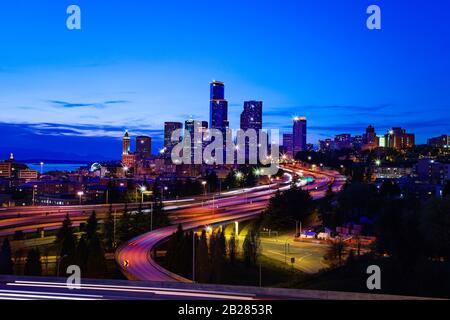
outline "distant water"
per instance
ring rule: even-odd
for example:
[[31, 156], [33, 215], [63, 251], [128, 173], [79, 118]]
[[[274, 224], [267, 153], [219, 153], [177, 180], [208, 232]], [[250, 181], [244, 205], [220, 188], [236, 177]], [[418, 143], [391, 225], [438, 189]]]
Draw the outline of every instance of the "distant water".
[[[74, 171], [80, 168], [80, 167], [87, 166], [87, 164], [76, 164], [70, 163], [72, 164], [58, 163], [45, 163], [43, 166], [43, 173], [46, 173], [52, 171], [62, 171], [69, 172]], [[40, 172], [41, 168], [41, 167], [40, 163], [26, 163], [27, 166], [31, 169]]]

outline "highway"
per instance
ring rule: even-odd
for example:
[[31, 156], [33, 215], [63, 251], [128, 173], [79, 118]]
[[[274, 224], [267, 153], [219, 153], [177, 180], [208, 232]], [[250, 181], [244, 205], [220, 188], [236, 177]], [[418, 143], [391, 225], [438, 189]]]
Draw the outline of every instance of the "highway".
[[[293, 176], [285, 173], [285, 177], [277, 188], [252, 188], [240, 193], [233, 197], [215, 199], [214, 205], [210, 202], [205, 206], [209, 213], [197, 215], [193, 218], [176, 222], [182, 225], [184, 230], [192, 230], [201, 228], [206, 226], [252, 219], [264, 210], [270, 197], [278, 190], [288, 190]], [[166, 281], [189, 282], [192, 280], [183, 278], [163, 268], [155, 262], [152, 252], [157, 245], [167, 240], [176, 230], [177, 226], [175, 225], [141, 235], [118, 248], [116, 252], [116, 261], [127, 278], [131, 280]], [[284, 170], [293, 174], [313, 176], [315, 180], [309, 186], [312, 196], [316, 199], [324, 196], [330, 184], [335, 192], [343, 186], [346, 179], [334, 171], [319, 172], [299, 168], [295, 166], [283, 166]], [[189, 208], [190, 211], [205, 210], [204, 206], [194, 205]]]
[[167, 287], [159, 283], [134, 283], [127, 281], [93, 280], [88, 280], [84, 279], [78, 288], [70, 288], [65, 282], [60, 279], [44, 278], [13, 278], [0, 276], [0, 300], [206, 300], [254, 300], [257, 298], [256, 294], [244, 293], [240, 293], [229, 289], [201, 288]]
[[[266, 208], [268, 200], [278, 190], [289, 190], [293, 175], [305, 175], [314, 177], [314, 181], [306, 187], [315, 199], [323, 197], [330, 184], [336, 192], [343, 186], [345, 178], [334, 171], [324, 171], [309, 170], [292, 165], [284, 165], [282, 169], [286, 172], [282, 180], [272, 184], [230, 191], [185, 199], [165, 201], [164, 205], [174, 226], [172, 226], [141, 235], [122, 246], [116, 251], [116, 261], [128, 279], [135, 280], [170, 281], [187, 282], [191, 281], [173, 274], [156, 264], [152, 256], [152, 251], [157, 245], [166, 240], [176, 229], [178, 224], [182, 224], [185, 230], [197, 229], [209, 225], [214, 225], [252, 219]], [[27, 207], [3, 208], [0, 212], [0, 236], [11, 235], [18, 231], [27, 232], [34, 232], [39, 229], [48, 230], [59, 228], [65, 216], [69, 214], [75, 226], [86, 221], [92, 210], [96, 211], [99, 218], [103, 218], [109, 209], [109, 205], [80, 205], [82, 206], [58, 207]], [[128, 204], [130, 211], [136, 210], [140, 204]], [[123, 210], [123, 204], [113, 205], [113, 210]], [[145, 203], [143, 208], [149, 208], [150, 203]]]
[[[98, 300], [182, 300], [186, 301], [203, 300], [241, 301], [252, 303], [262, 303], [269, 300], [337, 300], [428, 300], [427, 298], [360, 293], [338, 292], [318, 290], [248, 287], [238, 286], [214, 285], [173, 282], [150, 282], [142, 281], [136, 282], [124, 280], [83, 280], [78, 289], [70, 288], [64, 280], [53, 278], [0, 276], [0, 300]], [[167, 310], [168, 314], [177, 311]]]

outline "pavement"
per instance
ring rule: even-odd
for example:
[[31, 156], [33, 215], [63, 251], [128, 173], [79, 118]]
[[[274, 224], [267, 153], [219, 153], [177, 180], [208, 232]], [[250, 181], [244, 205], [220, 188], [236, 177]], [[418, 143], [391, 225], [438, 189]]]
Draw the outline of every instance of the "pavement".
[[0, 276], [0, 300], [63, 300], [67, 301], [82, 300], [197, 300], [245, 301], [249, 302], [261, 300], [384, 300], [422, 300], [426, 298], [361, 293], [341, 292], [294, 289], [272, 288], [198, 284], [173, 282], [158, 282], [138, 281], [81, 279], [81, 283], [78, 288], [70, 288], [64, 278], [25, 277]]

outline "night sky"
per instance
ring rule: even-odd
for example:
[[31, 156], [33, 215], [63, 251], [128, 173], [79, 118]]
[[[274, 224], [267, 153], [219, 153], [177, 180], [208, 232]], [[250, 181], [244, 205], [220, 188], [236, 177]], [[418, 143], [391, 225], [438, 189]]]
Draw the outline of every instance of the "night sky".
[[[192, 116], [199, 120], [207, 120], [209, 116], [209, 83], [212, 79], [225, 81], [232, 129], [238, 127], [244, 100], [264, 100], [264, 127], [290, 130], [293, 116], [307, 116], [309, 129], [308, 143], [340, 133], [361, 134], [368, 124], [374, 124], [379, 135], [392, 126], [401, 126], [416, 134], [418, 143], [424, 143], [428, 137], [450, 133], [450, 2], [422, 0], [409, 1], [295, 0], [285, 1], [267, 0], [190, 1], [94, 0], [17, 0], [0, 2], [0, 133], [0, 158], [6, 158], [12, 151], [18, 159], [119, 159], [121, 149], [120, 138], [126, 128], [132, 135], [149, 134], [154, 138], [154, 149], [161, 148], [163, 121], [183, 121]], [[80, 5], [82, 12], [82, 30], [69, 31], [66, 27], [66, 8], [72, 4]], [[382, 11], [382, 30], [367, 30], [366, 25], [366, 8], [371, 4], [378, 4]]]

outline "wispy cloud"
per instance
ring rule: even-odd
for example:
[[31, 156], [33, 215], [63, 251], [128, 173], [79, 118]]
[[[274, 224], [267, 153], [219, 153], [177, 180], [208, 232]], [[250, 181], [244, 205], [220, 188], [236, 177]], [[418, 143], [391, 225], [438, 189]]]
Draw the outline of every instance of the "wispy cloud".
[[125, 104], [130, 102], [126, 100], [110, 100], [98, 103], [86, 103], [70, 102], [58, 100], [49, 100], [48, 102], [57, 107], [68, 108], [104, 108], [108, 106], [108, 105]]

